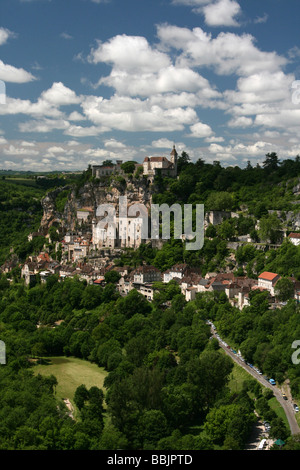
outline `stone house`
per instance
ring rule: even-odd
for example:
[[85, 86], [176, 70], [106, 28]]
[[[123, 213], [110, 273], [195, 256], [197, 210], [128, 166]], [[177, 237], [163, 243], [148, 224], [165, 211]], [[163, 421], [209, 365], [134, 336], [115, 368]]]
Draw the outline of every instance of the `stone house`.
[[133, 271], [133, 275], [134, 277], [133, 282], [136, 283], [143, 284], [157, 282], [162, 280], [162, 276], [160, 271], [155, 267], [153, 266], [144, 265], [137, 268]]
[[117, 160], [115, 164], [107, 165], [92, 165], [92, 176], [98, 178], [104, 177], [106, 176], [110, 176], [113, 174], [121, 171], [121, 166], [123, 162], [122, 160]]
[[291, 242], [292, 243], [296, 246], [299, 246], [300, 244], [300, 233], [290, 233], [288, 236], [288, 238]]
[[275, 287], [277, 282], [280, 278], [280, 275], [276, 273], [266, 272], [262, 272], [258, 277], [258, 287], [268, 290], [273, 297], [275, 294]]

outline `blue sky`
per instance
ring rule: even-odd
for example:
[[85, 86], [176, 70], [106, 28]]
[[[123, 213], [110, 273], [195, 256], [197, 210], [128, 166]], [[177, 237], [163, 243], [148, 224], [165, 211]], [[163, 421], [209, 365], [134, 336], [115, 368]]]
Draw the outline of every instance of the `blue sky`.
[[6, 100], [0, 99], [0, 168], [37, 171], [62, 170], [83, 170], [90, 164], [98, 164], [107, 158], [142, 161], [146, 155], [169, 155], [174, 142], [178, 152], [186, 151], [194, 162], [201, 157], [207, 162], [220, 161], [224, 166], [235, 165], [245, 166], [249, 159], [253, 165], [263, 162], [266, 153], [276, 151], [281, 159], [293, 158], [300, 153], [300, 58], [299, 27], [300, 3], [293, 0], [21, 0], [0, 0], [0, 81], [6, 88]]

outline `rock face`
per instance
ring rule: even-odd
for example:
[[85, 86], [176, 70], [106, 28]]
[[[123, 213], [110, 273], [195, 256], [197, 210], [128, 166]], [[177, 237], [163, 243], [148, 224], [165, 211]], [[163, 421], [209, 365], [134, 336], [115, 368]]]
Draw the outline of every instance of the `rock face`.
[[[102, 204], [113, 204], [117, 210], [120, 196], [126, 196], [128, 201], [128, 205], [140, 203], [144, 205], [149, 209], [151, 204], [153, 191], [146, 179], [142, 177], [138, 179], [131, 178], [113, 179], [109, 185], [102, 182], [87, 182], [78, 191], [76, 188], [66, 187], [60, 188], [49, 192], [42, 201], [43, 213], [40, 228], [40, 232], [47, 233], [52, 225], [58, 227], [63, 234], [69, 231], [75, 231], [78, 226], [77, 211], [86, 209], [89, 213], [88, 223], [95, 217], [97, 207]], [[62, 192], [67, 190], [69, 191], [68, 197], [62, 213], [57, 210], [56, 200]]]
[[295, 204], [295, 212], [289, 211], [267, 211], [271, 214], [275, 214], [286, 227], [288, 230], [293, 231], [298, 231], [300, 228], [300, 204]]
[[291, 212], [287, 212], [286, 217], [287, 222], [290, 229], [293, 230], [298, 231], [300, 228], [300, 212], [296, 213]]
[[43, 208], [43, 217], [42, 217], [39, 231], [42, 233], [47, 234], [48, 230], [53, 224], [59, 226], [63, 226], [63, 214], [59, 213], [56, 207], [56, 200], [59, 195], [63, 191], [70, 190], [70, 187], [66, 186], [66, 187], [56, 189], [48, 192], [46, 196], [42, 199], [41, 203]]
[[210, 224], [214, 225], [218, 225], [221, 224], [224, 219], [228, 219], [238, 217], [238, 214], [233, 212], [227, 211], [209, 211], [205, 213], [205, 226], [207, 226]]
[[300, 194], [300, 179], [299, 179], [297, 184], [296, 185], [292, 190], [294, 195], [297, 196], [299, 196]]

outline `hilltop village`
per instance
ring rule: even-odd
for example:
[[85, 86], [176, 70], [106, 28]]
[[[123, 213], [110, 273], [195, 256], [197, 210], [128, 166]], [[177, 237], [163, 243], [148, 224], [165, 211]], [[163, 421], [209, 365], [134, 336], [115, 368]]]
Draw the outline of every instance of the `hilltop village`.
[[[278, 273], [265, 271], [258, 273], [257, 278], [237, 274], [234, 252], [240, 246], [253, 244], [264, 250], [266, 245], [258, 245], [249, 234], [236, 238], [234, 242], [228, 240], [227, 245], [230, 250], [235, 270], [228, 268], [202, 274], [200, 267], [193, 267], [185, 263], [176, 264], [166, 270], [160, 270], [156, 267], [144, 263], [139, 266], [117, 266], [114, 261], [119, 258], [122, 250], [139, 248], [143, 244], [151, 244], [160, 249], [163, 242], [142, 237], [143, 214], [139, 212], [130, 215], [130, 211], [125, 216], [119, 213], [117, 202], [120, 195], [128, 197], [128, 207], [142, 203], [145, 209], [150, 208], [153, 192], [152, 188], [156, 175], [176, 179], [178, 174], [178, 155], [174, 145], [169, 157], [145, 157], [143, 164], [133, 163], [129, 172], [142, 177], [134, 187], [132, 180], [126, 181], [126, 164], [119, 160], [114, 163], [108, 160], [101, 165], [95, 165], [90, 168], [93, 180], [98, 184], [94, 186], [85, 185], [81, 194], [75, 196], [71, 194], [65, 204], [63, 216], [59, 215], [55, 207], [56, 199], [61, 193], [56, 191], [50, 192], [43, 200], [44, 213], [39, 232], [32, 232], [27, 239], [31, 240], [46, 233], [46, 239], [51, 242], [55, 241], [55, 250], [60, 256], [52, 256], [46, 250], [35, 256], [30, 256], [21, 266], [21, 275], [27, 286], [35, 284], [38, 278], [42, 282], [46, 282], [47, 278], [53, 274], [58, 275], [59, 280], [76, 276], [90, 284], [102, 286], [106, 284], [107, 273], [116, 272], [115, 282], [116, 288], [122, 296], [126, 296], [131, 290], [135, 289], [151, 302], [158, 291], [158, 283], [168, 284], [171, 280], [176, 283], [187, 301], [193, 301], [197, 294], [203, 292], [224, 292], [232, 304], [241, 309], [249, 304], [249, 297], [254, 290], [267, 291], [271, 308], [276, 308], [282, 304], [276, 296], [276, 285], [281, 278]], [[206, 211], [204, 223], [205, 236], [210, 238], [209, 229], [218, 227], [227, 219], [237, 218], [238, 214], [226, 211]], [[99, 229], [98, 222], [103, 220], [103, 216], [97, 216], [97, 207], [98, 203], [109, 203], [115, 206], [114, 226], [117, 237], [111, 233], [108, 224]], [[300, 245], [300, 234], [295, 223], [295, 232], [284, 231], [282, 236], [296, 246]], [[293, 277], [289, 278], [293, 286], [293, 297], [300, 302], [300, 281]], [[15, 266], [16, 262], [6, 262], [1, 268], [2, 272], [7, 273]], [[113, 184], [108, 188], [108, 178], [113, 178]]]

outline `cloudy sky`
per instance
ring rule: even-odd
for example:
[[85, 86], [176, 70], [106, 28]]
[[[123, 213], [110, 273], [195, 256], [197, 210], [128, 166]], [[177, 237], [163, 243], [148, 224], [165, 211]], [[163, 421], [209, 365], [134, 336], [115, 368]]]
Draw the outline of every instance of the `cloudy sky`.
[[179, 154], [184, 149], [195, 162], [200, 157], [208, 162], [219, 161], [224, 165], [245, 165], [248, 160], [255, 164], [264, 160], [266, 153], [276, 151], [281, 159], [292, 158], [300, 153], [300, 53], [299, 30], [300, 3], [295, 0], [0, 0], [0, 168], [39, 171], [60, 170], [83, 170], [91, 163], [101, 163], [105, 158], [142, 161], [146, 155], [169, 155], [174, 143]]

